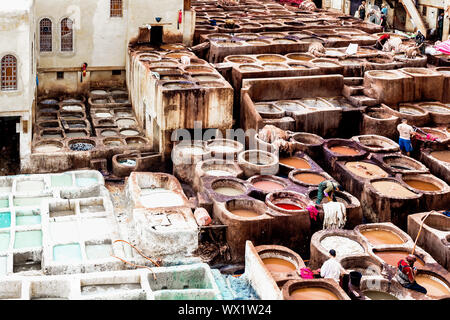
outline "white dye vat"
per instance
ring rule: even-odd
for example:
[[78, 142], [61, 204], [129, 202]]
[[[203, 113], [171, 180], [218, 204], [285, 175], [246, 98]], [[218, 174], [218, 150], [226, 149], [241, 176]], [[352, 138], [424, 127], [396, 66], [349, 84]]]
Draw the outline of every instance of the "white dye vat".
[[183, 198], [178, 194], [172, 191], [164, 189], [164, 190], [153, 189], [153, 191], [147, 190], [145, 194], [141, 195], [140, 200], [142, 204], [145, 208], [171, 207], [176, 206], [180, 206], [184, 205]]
[[231, 146], [223, 145], [217, 145], [211, 144], [209, 147], [209, 149], [217, 153], [229, 153], [236, 152], [237, 150], [237, 149]]
[[95, 260], [99, 259], [110, 258], [112, 253], [113, 253], [111, 244], [96, 244], [94, 245], [86, 245], [86, 251], [87, 259], [90, 260]]
[[332, 249], [336, 250], [336, 256], [340, 257], [341, 256], [364, 253], [364, 248], [357, 242], [349, 238], [340, 236], [330, 236], [325, 238], [321, 241], [321, 245], [328, 251]]
[[81, 106], [77, 105], [65, 105], [67, 106], [63, 106], [62, 109], [64, 111], [81, 111], [84, 109]]
[[16, 191], [19, 192], [29, 193], [30, 192], [40, 192], [44, 190], [45, 186], [44, 182], [42, 181], [32, 180], [28, 180], [26, 181], [18, 181], [16, 185]]
[[81, 223], [81, 232], [83, 239], [92, 240], [102, 240], [108, 238], [110, 238], [113, 233], [113, 228], [109, 219], [107, 218], [91, 218], [89, 219], [83, 219]]
[[232, 176], [232, 173], [228, 172], [229, 171], [219, 170], [210, 170], [206, 172], [207, 175], [214, 176]]
[[94, 295], [114, 292], [119, 291], [123, 291], [136, 290], [141, 289], [141, 287], [140, 283], [125, 283], [121, 284], [104, 284], [86, 285], [81, 287], [81, 294], [84, 295]]
[[79, 237], [78, 226], [76, 222], [72, 221], [66, 221], [62, 222], [51, 222], [49, 225], [50, 233], [50, 237], [54, 243], [68, 243], [76, 241]]

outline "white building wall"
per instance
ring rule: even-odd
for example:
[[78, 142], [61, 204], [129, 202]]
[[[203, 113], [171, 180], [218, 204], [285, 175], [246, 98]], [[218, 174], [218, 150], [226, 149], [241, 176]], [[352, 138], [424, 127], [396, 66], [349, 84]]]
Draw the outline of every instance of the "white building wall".
[[0, 59], [6, 55], [11, 54], [15, 56], [17, 60], [17, 90], [13, 91], [0, 91], [0, 117], [12, 116], [16, 116], [20, 117], [19, 127], [20, 133], [20, 156], [23, 158], [31, 153], [32, 123], [32, 111], [35, 94], [35, 71], [36, 73], [35, 62], [36, 56], [31, 49], [35, 47], [34, 38], [34, 0], [17, 0], [15, 1], [1, 2], [0, 7]]

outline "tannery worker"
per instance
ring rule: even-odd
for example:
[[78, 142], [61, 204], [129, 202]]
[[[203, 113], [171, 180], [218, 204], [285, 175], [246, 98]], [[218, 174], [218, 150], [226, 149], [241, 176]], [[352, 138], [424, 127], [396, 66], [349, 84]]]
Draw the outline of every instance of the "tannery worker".
[[398, 267], [396, 275], [396, 279], [403, 287], [420, 292], [427, 295], [427, 289], [422, 286], [418, 284], [415, 280], [415, 276], [417, 272], [417, 268], [413, 266], [417, 259], [415, 256], [410, 254], [405, 259], [401, 259], [398, 263]]
[[380, 36], [379, 39], [377, 39], [375, 46], [376, 49], [381, 50], [382, 50], [385, 43], [390, 39], [390, 35], [388, 34], [384, 34]]
[[336, 280], [339, 284], [341, 272], [341, 265], [336, 259], [336, 251], [332, 248], [329, 252], [331, 256], [328, 260], [324, 262], [324, 263], [320, 269], [315, 270], [315, 273], [320, 273], [321, 277], [326, 279], [328, 278]]
[[337, 182], [330, 180], [325, 180], [318, 185], [318, 198], [317, 196], [316, 204], [320, 204], [322, 202], [324, 195], [328, 198], [329, 202], [331, 200], [335, 202], [337, 201], [335, 196], [333, 192], [338, 191], [342, 188], [341, 187]]
[[415, 135], [416, 134], [412, 126], [408, 125], [407, 123], [407, 119], [403, 118], [401, 122], [402, 123], [397, 126], [397, 129], [399, 133], [399, 143], [400, 149], [404, 152], [409, 156], [411, 151], [413, 150], [411, 143], [411, 135]]

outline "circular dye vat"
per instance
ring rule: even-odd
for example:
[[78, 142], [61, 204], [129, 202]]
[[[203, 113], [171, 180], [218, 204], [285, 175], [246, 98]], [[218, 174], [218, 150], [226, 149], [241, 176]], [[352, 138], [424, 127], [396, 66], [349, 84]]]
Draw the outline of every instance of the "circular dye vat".
[[290, 295], [291, 298], [295, 300], [339, 300], [339, 298], [334, 293], [329, 290], [324, 288], [314, 287], [305, 287], [307, 288], [302, 288], [294, 290]]
[[191, 82], [176, 82], [172, 83], [167, 83], [163, 84], [163, 87], [167, 89], [174, 89], [172, 90], [182, 89], [191, 88], [195, 86], [195, 84]]
[[253, 63], [256, 61], [253, 58], [242, 56], [243, 57], [240, 56], [236, 57], [229, 57], [226, 59], [230, 62], [237, 63]]
[[74, 143], [70, 145], [70, 149], [74, 151], [88, 151], [94, 148], [94, 145], [90, 143], [84, 142], [77, 142], [79, 143]]
[[346, 146], [334, 146], [328, 149], [334, 153], [336, 153], [340, 155], [344, 155], [349, 156], [358, 155], [359, 153], [359, 151], [353, 148]]
[[116, 122], [119, 127], [127, 127], [134, 126], [136, 125], [136, 121], [132, 119], [118, 119]]
[[233, 174], [227, 171], [223, 170], [210, 170], [206, 172], [207, 175], [214, 176], [232, 176]]
[[280, 203], [275, 203], [275, 207], [276, 206], [280, 208], [285, 210], [292, 211], [302, 210], [303, 208], [303, 207], [289, 203], [288, 203], [278, 202]]
[[271, 272], [281, 273], [285, 273], [292, 272], [296, 270], [296, 266], [292, 263], [284, 259], [278, 258], [263, 258], [262, 260], [266, 268]]
[[399, 198], [408, 197], [413, 197], [417, 195], [411, 191], [407, 189], [397, 182], [391, 181], [377, 181], [372, 183], [372, 185], [375, 189], [377, 191], [383, 195], [389, 197], [395, 197]]
[[285, 65], [277, 63], [266, 63], [262, 65], [264, 66], [263, 67], [268, 70], [279, 70], [285, 69], [289, 68]]
[[364, 248], [357, 242], [347, 237], [339, 236], [328, 236], [323, 239], [320, 243], [327, 251], [334, 249], [337, 257], [364, 253]]
[[105, 112], [98, 112], [100, 113], [95, 113], [95, 116], [101, 118], [108, 118], [112, 117], [112, 114]]
[[294, 179], [304, 183], [313, 185], [317, 185], [326, 180], [327, 179], [323, 176], [319, 174], [311, 173], [299, 173], [294, 175]]
[[260, 216], [260, 214], [254, 210], [250, 209], [233, 209], [235, 210], [230, 210], [231, 213], [238, 216], [248, 218], [256, 217]]
[[360, 177], [368, 179], [384, 177], [388, 177], [388, 173], [383, 170], [383, 169], [376, 165], [371, 163], [358, 161], [354, 161], [356, 162], [348, 162], [344, 165], [349, 171]]
[[139, 135], [139, 132], [135, 130], [127, 129], [128, 130], [124, 130], [120, 131], [121, 134], [127, 136], [134, 136]]
[[169, 190], [163, 189], [154, 189], [154, 191], [148, 192], [140, 197], [141, 202], [144, 207], [149, 208], [166, 207], [181, 206], [185, 204], [181, 196], [174, 192]]
[[274, 181], [268, 180], [263, 180], [255, 182], [252, 184], [254, 187], [267, 192], [273, 192], [275, 191], [284, 189], [285, 187], [281, 184]]
[[[401, 259], [405, 259], [407, 255], [408, 256], [409, 252], [397, 250], [392, 250], [388, 251], [383, 251], [375, 252], [375, 255], [382, 259], [383, 261], [392, 266], [396, 267], [398, 263]], [[424, 266], [425, 264], [422, 260], [417, 257], [417, 259], [415, 263], [415, 266], [420, 265], [420, 266]]]
[[57, 143], [44, 143], [39, 145], [34, 148], [36, 152], [56, 152], [62, 149], [62, 147]]
[[400, 300], [396, 297], [386, 292], [371, 290], [363, 292], [363, 293], [366, 297], [372, 300]]
[[262, 56], [258, 56], [257, 59], [266, 62], [282, 62], [286, 61], [286, 58], [282, 57], [283, 56], [269, 55], [260, 55]]
[[101, 132], [101, 135], [105, 137], [117, 136], [117, 132], [116, 132], [112, 130], [105, 130]]
[[376, 229], [369, 229], [371, 230], [367, 230], [361, 231], [361, 234], [373, 245], [386, 245], [403, 244], [405, 241], [399, 236], [392, 232], [386, 230]]
[[212, 189], [215, 191], [215, 192], [226, 196], [236, 196], [243, 195], [245, 192], [243, 190], [231, 187], [220, 187]]
[[219, 77], [214, 75], [193, 75], [192, 78], [193, 78], [200, 81], [213, 81], [219, 79]]
[[93, 90], [92, 89], [91, 94], [100, 95], [104, 95], [108, 93], [104, 90], [97, 89], [99, 90]]
[[311, 166], [308, 161], [307, 161], [304, 159], [296, 157], [289, 157], [285, 158], [280, 158], [279, 161], [280, 163], [290, 167], [293, 167], [297, 169], [309, 169], [312, 167]]
[[240, 68], [239, 69], [243, 71], [259, 71], [264, 70], [264, 68], [260, 66], [256, 65], [242, 65], [238, 67]]
[[309, 61], [313, 59], [314, 59], [314, 57], [304, 54], [291, 54], [287, 55], [288, 58], [293, 60], [304, 61]]
[[416, 282], [427, 289], [427, 295], [432, 296], [438, 297], [446, 295], [450, 295], [450, 290], [448, 286], [441, 280], [436, 277], [426, 274], [418, 274], [415, 278]]
[[84, 131], [77, 131], [73, 132], [66, 132], [66, 137], [69, 138], [81, 138], [88, 137], [88, 134]]
[[273, 39], [273, 43], [280, 44], [289, 44], [296, 43], [297, 41], [290, 39]]
[[67, 106], [62, 106], [62, 110], [65, 111], [79, 112], [83, 110], [83, 108], [81, 106], [77, 105], [65, 105]]
[[430, 155], [436, 159], [442, 161], [449, 163], [450, 163], [450, 152], [449, 150], [445, 150], [443, 151], [437, 151], [431, 152], [431, 154]]
[[439, 191], [442, 189], [441, 188], [434, 184], [426, 181], [415, 179], [407, 179], [409, 180], [404, 179], [403, 181], [410, 186], [415, 189], [417, 189], [423, 191]]
[[58, 103], [59, 102], [55, 99], [45, 99], [41, 101], [40, 100], [40, 104], [49, 105], [53, 105]]
[[421, 106], [420, 107], [424, 108], [432, 112], [440, 113], [444, 113], [446, 114], [450, 113], [450, 108], [449, 108], [444, 105], [428, 103], [423, 103], [419, 105]]

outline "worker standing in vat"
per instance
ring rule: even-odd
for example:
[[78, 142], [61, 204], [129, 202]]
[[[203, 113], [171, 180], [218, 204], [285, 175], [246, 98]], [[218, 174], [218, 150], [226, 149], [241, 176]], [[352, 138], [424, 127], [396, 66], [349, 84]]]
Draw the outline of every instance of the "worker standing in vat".
[[409, 254], [405, 259], [401, 259], [398, 263], [398, 267], [397, 272], [395, 278], [403, 287], [420, 292], [427, 295], [427, 289], [422, 286], [418, 284], [415, 280], [415, 276], [417, 272], [417, 268], [413, 266], [417, 259], [414, 255]]
[[401, 122], [402, 123], [397, 126], [397, 129], [399, 133], [399, 143], [400, 149], [404, 152], [409, 156], [411, 151], [413, 150], [411, 142], [411, 135], [413, 136], [416, 134], [412, 126], [408, 125], [407, 123], [407, 119], [403, 118]]
[[359, 13], [359, 16], [361, 20], [364, 20], [366, 15], [366, 8], [365, 10], [366, 3], [367, 2], [363, 1], [362, 2], [358, 9]]
[[339, 283], [340, 279], [342, 265], [336, 260], [336, 252], [333, 248], [328, 252], [332, 256], [326, 261], [325, 261], [321, 268], [318, 269], [313, 272], [316, 274], [320, 274], [321, 277], [326, 279], [328, 278], [333, 279]]
[[328, 198], [329, 201], [333, 201], [336, 202], [335, 191], [340, 191], [341, 187], [337, 182], [330, 180], [325, 180], [318, 185], [318, 194], [316, 202], [317, 206], [318, 205], [322, 202], [324, 195]]

